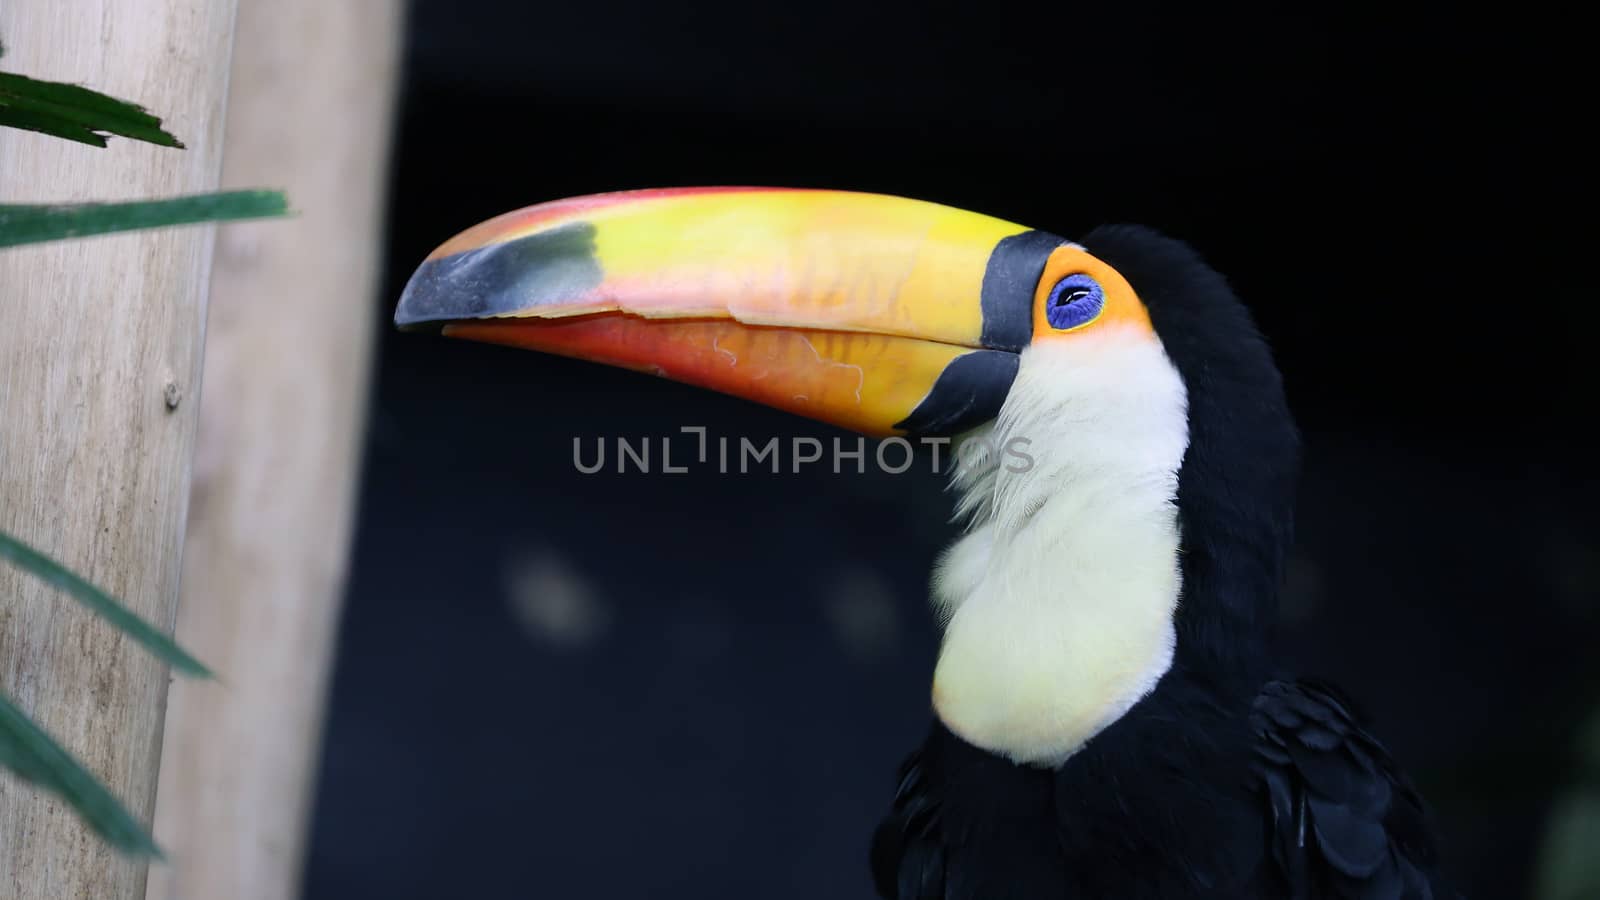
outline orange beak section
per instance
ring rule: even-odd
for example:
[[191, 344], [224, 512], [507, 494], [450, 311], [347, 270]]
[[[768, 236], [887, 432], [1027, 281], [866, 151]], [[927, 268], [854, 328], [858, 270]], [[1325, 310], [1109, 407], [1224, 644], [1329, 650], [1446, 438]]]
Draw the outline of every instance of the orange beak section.
[[628, 192], [556, 201], [491, 219], [446, 242], [418, 269], [402, 295], [395, 321], [403, 327], [442, 326], [445, 335], [530, 349], [639, 370], [734, 395], [871, 435], [956, 433], [994, 417], [1015, 375], [1019, 353], [1031, 337], [1033, 293], [1045, 260], [1061, 239], [992, 218], [920, 201], [860, 193], [749, 188], [710, 188]]

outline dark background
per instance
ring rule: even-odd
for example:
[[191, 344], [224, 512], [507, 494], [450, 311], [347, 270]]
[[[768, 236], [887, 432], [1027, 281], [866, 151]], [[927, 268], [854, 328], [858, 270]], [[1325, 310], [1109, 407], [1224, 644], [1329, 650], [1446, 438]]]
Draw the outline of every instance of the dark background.
[[1308, 444], [1298, 551], [1285, 593], [1281, 651], [1296, 668], [1346, 686], [1434, 805], [1456, 879], [1476, 897], [1526, 896], [1553, 801], [1577, 779], [1576, 734], [1600, 703], [1600, 550], [1588, 430], [1593, 414], [1586, 217], [1577, 216], [1576, 65], [1533, 12], [1286, 10], [1225, 13], [1213, 5], [1005, 7], [823, 1], [791, 4], [421, 2], [414, 9], [393, 183], [382, 343], [358, 533], [306, 884], [308, 897], [869, 897], [865, 843], [892, 792], [897, 761], [921, 739], [937, 636], [925, 607], [928, 566], [952, 532], [938, 478], [873, 474], [578, 474], [571, 464], [572, 437], [669, 435], [685, 424], [736, 437], [838, 434], [743, 402], [593, 365], [391, 331], [386, 324], [403, 279], [437, 242], [485, 217], [546, 199], [620, 188], [731, 183], [848, 188], [934, 199], [1071, 236], [1106, 221], [1141, 221], [1191, 241], [1232, 279], [1274, 345]]

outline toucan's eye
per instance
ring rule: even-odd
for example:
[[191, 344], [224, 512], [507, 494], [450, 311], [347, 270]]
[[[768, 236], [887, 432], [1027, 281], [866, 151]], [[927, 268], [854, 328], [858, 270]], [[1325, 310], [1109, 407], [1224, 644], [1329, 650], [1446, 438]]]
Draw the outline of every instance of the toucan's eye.
[[1063, 277], [1052, 289], [1046, 301], [1046, 314], [1050, 325], [1057, 330], [1067, 330], [1081, 326], [1095, 319], [1103, 309], [1105, 300], [1104, 291], [1100, 284], [1089, 275], [1078, 273]]

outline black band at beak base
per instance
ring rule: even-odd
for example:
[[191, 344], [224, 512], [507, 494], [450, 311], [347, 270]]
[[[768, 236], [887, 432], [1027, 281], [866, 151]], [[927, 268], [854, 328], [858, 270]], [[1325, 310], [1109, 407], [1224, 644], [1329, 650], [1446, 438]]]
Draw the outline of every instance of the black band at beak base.
[[1037, 230], [1030, 230], [1001, 239], [989, 257], [981, 288], [982, 329], [980, 343], [988, 349], [1019, 353], [1032, 341], [1034, 295], [1050, 256], [1059, 247], [1068, 242], [1056, 235]]
[[893, 427], [918, 435], [941, 436], [957, 434], [996, 417], [1018, 372], [1020, 357], [1015, 353], [992, 350], [977, 350], [956, 358], [947, 365], [928, 394], [908, 416]]

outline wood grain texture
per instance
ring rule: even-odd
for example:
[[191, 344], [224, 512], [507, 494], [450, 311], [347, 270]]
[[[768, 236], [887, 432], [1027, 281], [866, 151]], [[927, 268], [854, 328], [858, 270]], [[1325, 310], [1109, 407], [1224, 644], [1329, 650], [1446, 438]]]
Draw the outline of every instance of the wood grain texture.
[[[0, 526], [81, 572], [157, 624], [170, 626], [174, 618], [201, 368], [201, 350], [214, 230], [200, 227], [34, 246], [0, 253]], [[35, 77], [81, 83], [157, 110], [190, 149], [179, 151], [114, 140], [106, 151], [27, 133], [0, 130], [0, 196], [13, 203], [145, 198], [211, 190], [218, 182], [234, 0], [5, 0], [0, 6], [5, 68]], [[146, 820], [153, 809], [168, 671], [106, 624], [16, 570], [0, 569], [0, 686]], [[62, 802], [0, 774], [0, 898], [127, 900], [144, 894], [145, 866], [118, 856], [95, 838]]]
[[226, 225], [219, 232], [195, 474], [178, 627], [179, 640], [220, 672], [218, 682], [175, 682], [170, 699], [155, 833], [171, 862], [151, 868], [149, 897], [161, 900], [287, 900], [298, 895], [331, 656], [343, 590], [364, 423], [372, 339], [380, 314], [375, 296], [384, 228], [382, 213], [402, 12], [400, 0], [240, 0], [223, 181], [227, 187], [285, 186], [297, 216], [288, 221]]

